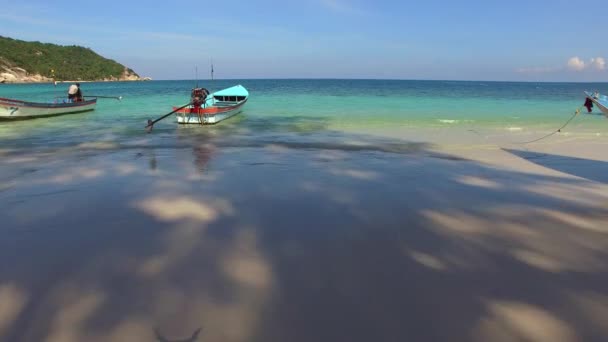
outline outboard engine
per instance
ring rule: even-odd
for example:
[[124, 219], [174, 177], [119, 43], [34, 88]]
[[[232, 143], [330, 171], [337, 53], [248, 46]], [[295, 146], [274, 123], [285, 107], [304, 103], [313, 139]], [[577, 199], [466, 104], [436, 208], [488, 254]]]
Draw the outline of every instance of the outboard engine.
[[204, 88], [194, 88], [193, 90], [192, 88], [191, 99], [192, 107], [198, 111], [198, 109], [205, 103], [206, 99], [209, 94], [208, 90]]
[[584, 107], [586, 107], [588, 111], [588, 113], [591, 113], [592, 111], [593, 105], [593, 101], [589, 98], [587, 96], [585, 103], [584, 102]]

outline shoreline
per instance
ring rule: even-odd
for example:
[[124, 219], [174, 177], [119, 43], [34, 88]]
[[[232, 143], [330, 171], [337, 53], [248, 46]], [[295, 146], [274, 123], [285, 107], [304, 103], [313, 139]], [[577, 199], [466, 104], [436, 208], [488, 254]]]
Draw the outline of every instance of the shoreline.
[[29, 84], [52, 84], [57, 83], [55, 84], [70, 83], [94, 83], [117, 82], [145, 82], [152, 81], [151, 77], [147, 79], [145, 78], [135, 80], [86, 80], [84, 81], [80, 80], [68, 81], [70, 80], [60, 81], [51, 81], [29, 82], [4, 82], [0, 83], [0, 84], [5, 85]]

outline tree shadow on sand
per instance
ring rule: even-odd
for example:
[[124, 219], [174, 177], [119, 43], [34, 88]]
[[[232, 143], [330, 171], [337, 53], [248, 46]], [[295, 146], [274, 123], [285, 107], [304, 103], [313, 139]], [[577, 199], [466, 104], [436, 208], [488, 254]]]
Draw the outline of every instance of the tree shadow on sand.
[[505, 151], [526, 160], [544, 167], [587, 179], [608, 184], [608, 162], [558, 155], [520, 150], [502, 149]]
[[[129, 150], [77, 158], [12, 180], [13, 187], [0, 193], [2, 235], [0, 254], [0, 338], [9, 341], [154, 341], [154, 327], [171, 336], [186, 336], [202, 325], [201, 341], [603, 341], [608, 335], [608, 223], [607, 195], [603, 185], [580, 179], [510, 171], [436, 151], [430, 145], [358, 135], [335, 133], [325, 140], [271, 139], [184, 139], [179, 148], [142, 148], [140, 159]], [[34, 196], [40, 189], [50, 192], [68, 187], [77, 191], [47, 196]], [[153, 170], [146, 156], [154, 157]]]

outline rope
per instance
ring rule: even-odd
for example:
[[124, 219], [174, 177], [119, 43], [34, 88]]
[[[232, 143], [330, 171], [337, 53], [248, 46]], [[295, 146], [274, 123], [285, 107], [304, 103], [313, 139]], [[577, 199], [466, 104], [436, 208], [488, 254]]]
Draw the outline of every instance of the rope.
[[555, 131], [540, 138], [531, 141], [525, 142], [519, 142], [515, 144], [529, 144], [537, 142], [543, 140], [561, 132], [561, 130], [568, 126], [573, 119], [580, 113], [583, 107], [583, 105], [576, 110], [571, 118], [567, 121], [559, 128]]

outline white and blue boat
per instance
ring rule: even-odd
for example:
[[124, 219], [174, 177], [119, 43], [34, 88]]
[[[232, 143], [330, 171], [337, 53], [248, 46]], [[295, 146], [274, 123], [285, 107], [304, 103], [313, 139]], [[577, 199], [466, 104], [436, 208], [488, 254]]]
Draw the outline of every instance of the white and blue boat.
[[207, 90], [203, 88], [196, 88], [192, 90], [192, 96], [191, 105], [180, 109], [176, 107], [174, 107], [178, 124], [189, 124], [212, 125], [229, 118], [240, 113], [249, 97], [248, 91], [241, 85], [237, 85], [232, 87], [209, 94]]
[[[608, 118], [608, 97], [605, 95], [603, 95], [598, 92], [593, 93], [586, 91], [585, 92], [585, 96], [586, 94], [587, 101], [585, 105], [586, 106], [589, 101], [598, 108], [599, 108], [602, 113]], [[591, 107], [588, 107], [589, 110], [591, 110]]]

